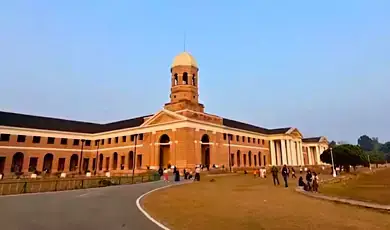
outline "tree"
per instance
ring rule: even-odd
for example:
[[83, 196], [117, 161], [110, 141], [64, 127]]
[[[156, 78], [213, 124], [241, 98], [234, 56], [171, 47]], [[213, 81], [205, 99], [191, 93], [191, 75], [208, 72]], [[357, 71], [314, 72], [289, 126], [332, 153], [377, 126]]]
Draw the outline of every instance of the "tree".
[[382, 144], [379, 150], [382, 152], [387, 153], [387, 154], [390, 153], [390, 142], [385, 142], [387, 143]]
[[334, 148], [337, 144], [333, 139], [331, 142], [329, 142], [328, 146], [329, 144], [329, 148]]
[[[332, 148], [334, 163], [337, 166], [344, 166], [345, 170], [349, 172], [349, 167], [350, 165], [354, 167], [358, 165], [363, 165], [368, 163], [366, 154], [364, 154], [364, 153], [360, 146], [356, 145], [346, 144], [342, 145], [337, 145], [336, 147]], [[330, 149], [326, 149], [320, 156], [321, 161], [331, 164], [332, 163]]]
[[359, 137], [358, 141], [358, 145], [365, 151], [370, 151], [374, 150], [374, 145], [373, 141], [370, 137], [366, 135], [363, 135]]
[[367, 156], [369, 160], [369, 163], [374, 164], [376, 164], [376, 167], [378, 167], [378, 164], [384, 164], [385, 162], [385, 154], [383, 152], [377, 151], [372, 151], [370, 152], [366, 152]]

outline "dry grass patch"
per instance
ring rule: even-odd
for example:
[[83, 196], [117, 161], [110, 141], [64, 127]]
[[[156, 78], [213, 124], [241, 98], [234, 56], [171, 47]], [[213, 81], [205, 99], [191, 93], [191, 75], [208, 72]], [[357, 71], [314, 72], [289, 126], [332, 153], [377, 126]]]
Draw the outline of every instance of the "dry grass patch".
[[372, 202], [381, 204], [390, 205], [390, 168], [378, 170], [371, 174], [360, 174], [356, 177], [352, 179], [345, 181], [339, 183], [327, 184], [321, 189], [321, 193], [324, 193], [325, 195], [329, 195], [347, 198], [364, 201]]
[[210, 178], [202, 177], [203, 181], [158, 191], [147, 196], [143, 201], [143, 206], [154, 218], [173, 229], [238, 229], [314, 229], [318, 230], [325, 229], [390, 229], [390, 215], [369, 210], [315, 199], [304, 196], [293, 191], [298, 180], [291, 181], [290, 188], [274, 187], [270, 178], [264, 179], [254, 178], [250, 175], [215, 177], [216, 182], [209, 182]]

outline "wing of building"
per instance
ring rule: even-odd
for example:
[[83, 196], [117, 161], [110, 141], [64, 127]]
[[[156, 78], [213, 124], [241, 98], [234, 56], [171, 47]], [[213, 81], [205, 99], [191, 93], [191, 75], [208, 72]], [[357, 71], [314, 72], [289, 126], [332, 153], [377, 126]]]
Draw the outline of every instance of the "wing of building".
[[192, 168], [199, 164], [223, 167], [254, 167], [276, 165], [310, 165], [321, 164], [319, 157], [321, 152], [328, 148], [328, 142], [325, 137], [304, 138], [297, 128], [291, 127], [268, 129], [210, 114], [205, 113], [203, 104], [198, 102], [198, 66], [195, 58], [186, 51], [175, 57], [171, 69], [171, 79], [170, 100], [161, 110], [154, 114], [116, 122], [104, 124], [76, 121], [5, 112], [0, 112], [0, 172], [6, 175], [14, 172], [45, 171], [51, 172], [94, 171], [101, 173], [109, 171], [113, 174], [126, 174], [132, 169], [142, 170], [148, 168], [156, 168], [174, 165], [180, 168]]

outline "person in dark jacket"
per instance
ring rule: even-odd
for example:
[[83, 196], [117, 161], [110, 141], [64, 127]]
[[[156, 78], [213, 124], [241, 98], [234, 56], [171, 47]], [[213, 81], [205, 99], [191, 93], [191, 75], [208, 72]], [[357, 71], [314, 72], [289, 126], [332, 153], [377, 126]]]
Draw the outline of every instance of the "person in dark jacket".
[[276, 187], [276, 182], [278, 186], [279, 185], [280, 185], [278, 177], [278, 168], [275, 166], [273, 166], [271, 170], [271, 171], [273, 178], [273, 182]]
[[311, 191], [312, 189], [312, 175], [310, 170], [308, 170], [306, 176], [306, 178], [308, 189], [309, 190]]
[[180, 180], [180, 174], [178, 169], [177, 168], [174, 174], [175, 174], [175, 182], [179, 182]]
[[285, 184], [286, 189], [288, 186], [288, 170], [286, 165], [284, 165], [282, 169], [282, 174]]

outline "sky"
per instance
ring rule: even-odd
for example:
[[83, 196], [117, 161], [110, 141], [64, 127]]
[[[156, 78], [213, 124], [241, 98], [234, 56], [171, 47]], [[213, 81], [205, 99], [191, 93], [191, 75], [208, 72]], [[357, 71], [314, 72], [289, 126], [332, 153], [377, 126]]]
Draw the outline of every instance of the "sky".
[[170, 66], [174, 57], [183, 51], [185, 37], [186, 50], [196, 58], [199, 66], [199, 94], [206, 112], [268, 128], [297, 127], [305, 137], [324, 135], [331, 140], [355, 143], [359, 136], [365, 134], [376, 137], [381, 141], [390, 141], [390, 91], [390, 1], [385, 0], [271, 1], [246, 0], [242, 1], [203, 0], [191, 1], [168, 0], [130, 1], [78, 0], [56, 1], [13, 0], [0, 2], [0, 110], [21, 113], [103, 123], [156, 113], [169, 101], [170, 79]]

